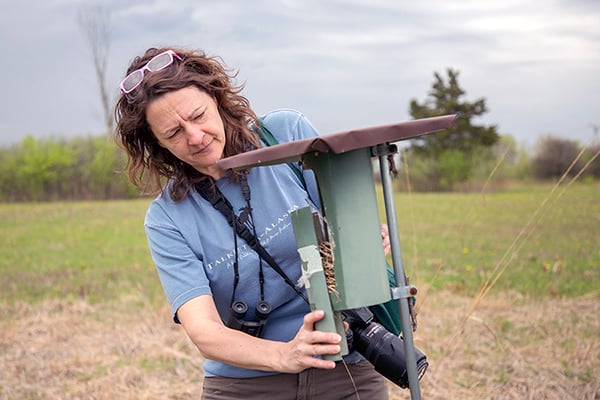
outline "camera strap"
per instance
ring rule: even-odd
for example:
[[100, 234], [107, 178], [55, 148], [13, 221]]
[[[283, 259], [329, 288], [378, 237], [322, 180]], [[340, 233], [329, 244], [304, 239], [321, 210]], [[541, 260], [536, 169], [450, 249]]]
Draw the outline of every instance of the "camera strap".
[[[309, 303], [307, 299], [302, 292], [291, 280], [278, 264], [261, 244], [258, 238], [249, 230], [247, 226], [235, 213], [232, 205], [220, 190], [212, 179], [206, 179], [195, 185], [196, 189], [201, 196], [210, 203], [213, 207], [224, 215], [229, 225], [234, 228], [236, 233], [264, 260], [282, 277], [286, 284], [292, 288], [305, 302]], [[246, 176], [242, 174], [240, 182], [244, 196], [249, 202], [250, 191]], [[235, 284], [237, 284], [237, 275]]]
[[[273, 146], [279, 144], [279, 142], [262, 121], [260, 118], [259, 123], [259, 127], [253, 126], [252, 128], [254, 132], [258, 134], [259, 138], [268, 146]], [[301, 171], [297, 164], [288, 161], [287, 165], [296, 176], [299, 180], [306, 191], [308, 192], [306, 183]]]

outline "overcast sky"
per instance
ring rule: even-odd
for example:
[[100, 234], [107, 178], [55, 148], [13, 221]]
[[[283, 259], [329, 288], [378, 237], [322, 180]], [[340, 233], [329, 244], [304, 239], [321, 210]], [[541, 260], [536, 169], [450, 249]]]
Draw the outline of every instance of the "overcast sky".
[[[486, 99], [489, 111], [478, 123], [498, 126], [500, 133], [513, 135], [519, 143], [532, 144], [540, 135], [551, 134], [585, 143], [595, 137], [593, 125], [600, 125], [600, 1], [596, 0], [368, 0], [267, 0], [245, 1], [221, 0], [111, 0], [100, 3], [110, 14], [112, 35], [108, 66], [108, 82], [114, 97], [129, 62], [149, 47], [172, 45], [200, 49], [223, 58], [228, 65], [239, 70], [239, 79], [246, 84], [245, 94], [258, 114], [280, 107], [300, 109], [323, 134], [408, 120], [410, 99], [425, 100], [434, 80], [434, 72], [444, 73], [448, 67], [460, 71], [459, 82], [466, 92], [465, 100]], [[0, 146], [17, 142], [27, 135], [38, 137], [69, 137], [103, 133], [102, 110], [89, 49], [77, 20], [78, 12], [95, 4], [88, 0], [0, 0], [0, 89]]]

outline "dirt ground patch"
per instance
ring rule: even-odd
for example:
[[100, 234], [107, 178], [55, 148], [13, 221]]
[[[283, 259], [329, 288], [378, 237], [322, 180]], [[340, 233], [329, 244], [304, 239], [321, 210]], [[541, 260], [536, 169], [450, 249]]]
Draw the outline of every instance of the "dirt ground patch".
[[[34, 307], [24, 304], [0, 307], [0, 399], [198, 399], [201, 392], [202, 360], [179, 327], [171, 324], [167, 307], [156, 308], [144, 303], [141, 296], [109, 305], [91, 305], [82, 301], [51, 300]], [[427, 295], [419, 311], [419, 328], [415, 334], [415, 344], [429, 356], [430, 368], [421, 382], [422, 398], [427, 399], [550, 399], [600, 400], [600, 300], [596, 297], [536, 302], [514, 295], [495, 296], [484, 299], [470, 316], [466, 312], [473, 299], [445, 293]], [[409, 392], [390, 385], [390, 397], [394, 400], [410, 398]]]

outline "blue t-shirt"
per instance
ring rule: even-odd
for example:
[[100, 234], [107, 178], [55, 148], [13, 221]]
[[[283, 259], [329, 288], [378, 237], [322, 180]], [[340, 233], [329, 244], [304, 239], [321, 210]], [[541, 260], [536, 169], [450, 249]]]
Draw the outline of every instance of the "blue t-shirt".
[[[168, 188], [150, 204], [145, 221], [145, 228], [151, 251], [164, 290], [170, 304], [175, 322], [177, 310], [190, 299], [203, 295], [212, 295], [221, 318], [226, 322], [230, 314], [233, 286], [235, 253], [234, 248], [234, 232], [223, 215], [195, 191], [191, 191], [182, 201], [176, 203], [169, 197]], [[261, 243], [293, 282], [297, 282], [301, 274], [301, 261], [297, 251], [290, 213], [318, 201], [316, 182], [311, 171], [303, 171], [308, 194], [304, 185], [287, 164], [251, 168], [247, 181], [251, 191], [252, 218]], [[288, 341], [294, 338], [311, 307], [263, 260], [265, 300], [273, 307], [261, 337], [272, 340]], [[248, 306], [247, 319], [253, 317], [255, 305], [260, 301], [259, 256], [238, 236], [239, 281], [234, 300], [243, 300]], [[290, 110], [278, 110], [265, 115], [262, 121], [280, 143], [317, 136], [318, 132], [301, 113]], [[206, 376], [251, 377], [273, 373], [244, 369], [212, 360], [205, 360], [204, 367]], [[218, 187], [232, 204], [236, 214], [246, 205], [239, 183], [233, 182], [226, 176], [217, 181]]]

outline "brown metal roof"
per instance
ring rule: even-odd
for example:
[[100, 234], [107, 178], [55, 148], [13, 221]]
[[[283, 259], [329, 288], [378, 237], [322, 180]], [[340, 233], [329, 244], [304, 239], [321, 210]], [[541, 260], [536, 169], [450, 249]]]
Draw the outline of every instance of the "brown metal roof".
[[311, 152], [332, 152], [337, 154], [361, 148], [370, 147], [385, 143], [395, 142], [409, 139], [446, 129], [452, 126], [458, 116], [457, 114], [420, 119], [399, 123], [347, 131], [279, 144], [269, 147], [265, 147], [223, 159], [216, 163], [224, 169], [241, 169], [253, 166], [268, 165], [300, 160], [302, 155]]

